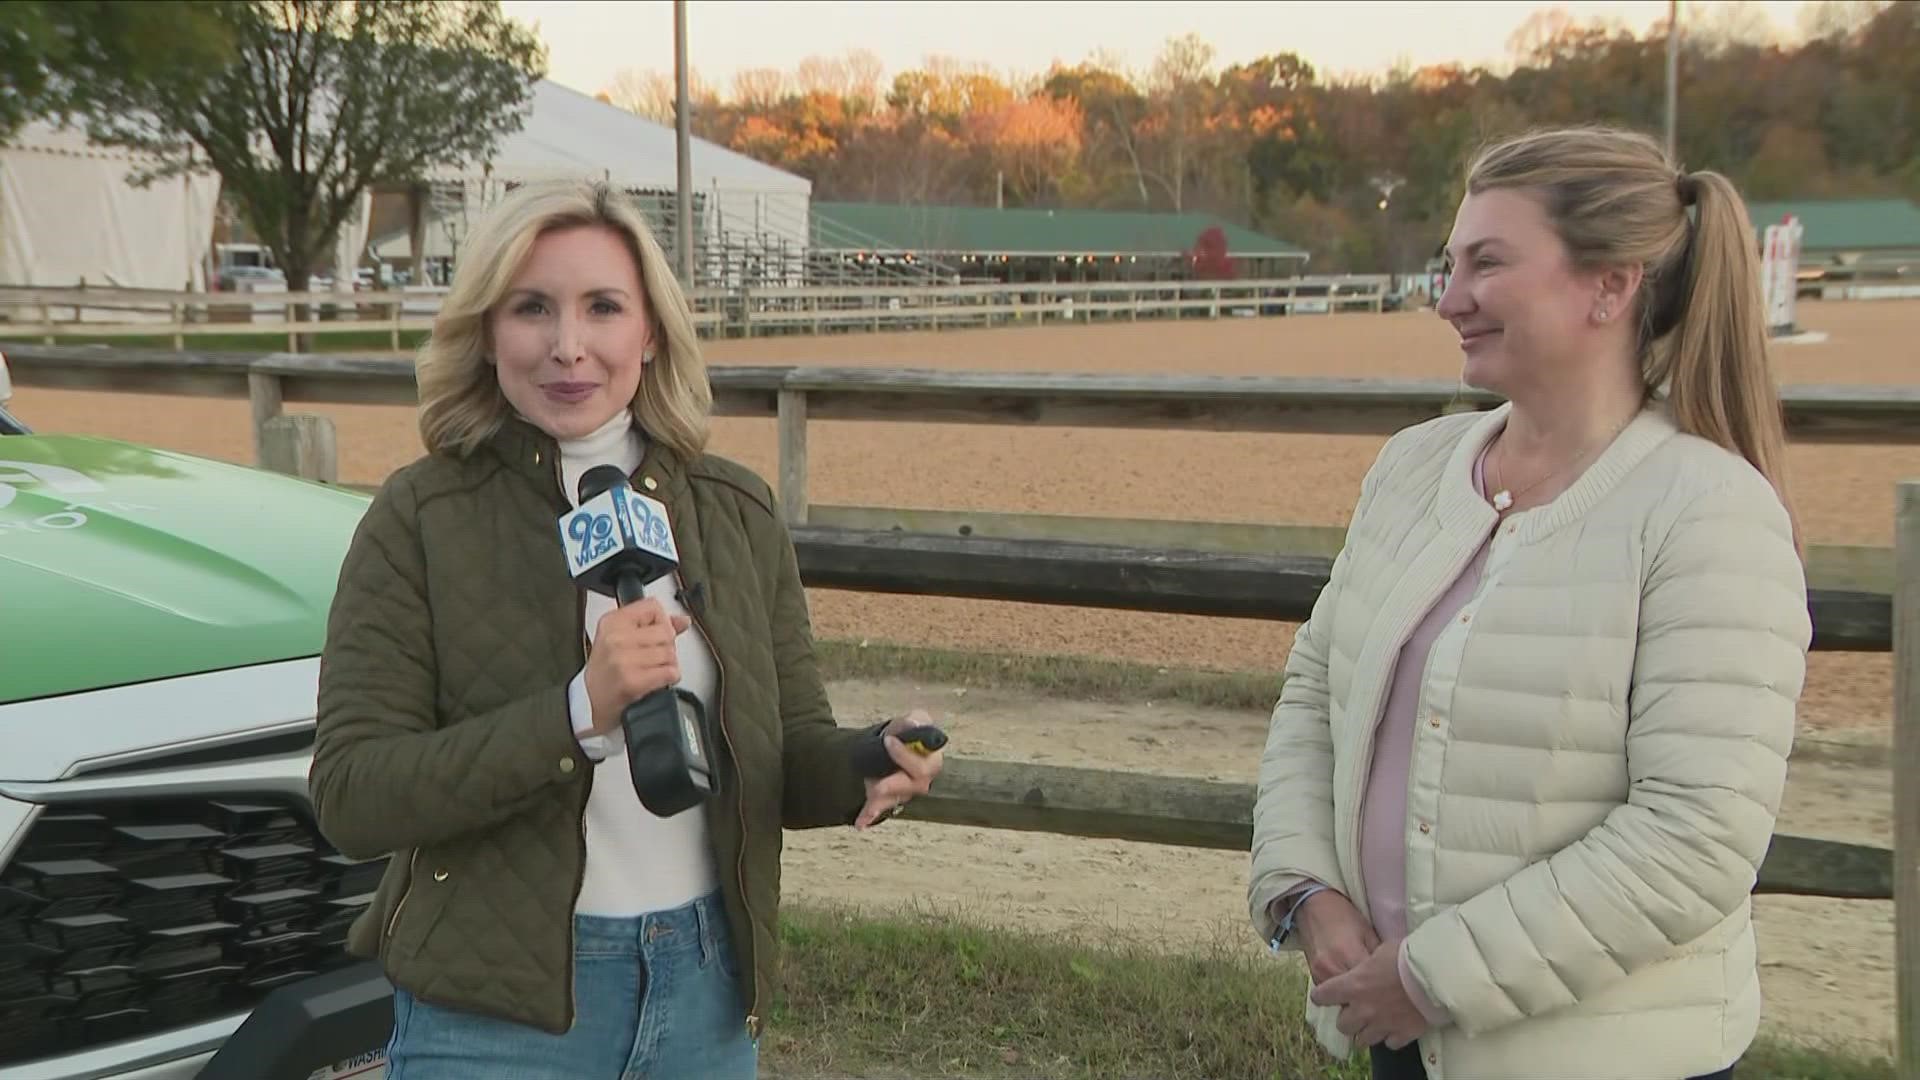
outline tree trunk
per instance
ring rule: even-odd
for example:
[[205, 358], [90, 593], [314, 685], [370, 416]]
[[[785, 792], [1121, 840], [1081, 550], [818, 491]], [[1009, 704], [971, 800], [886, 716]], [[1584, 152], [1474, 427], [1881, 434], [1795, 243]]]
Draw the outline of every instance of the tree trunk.
[[[304, 293], [309, 289], [317, 254], [311, 238], [311, 207], [296, 204], [288, 208], [285, 227], [288, 241], [284, 268], [289, 293]], [[303, 302], [294, 304], [291, 309], [292, 320], [302, 324], [312, 320], [312, 305]], [[301, 333], [291, 337], [290, 346], [294, 352], [306, 352], [311, 350], [310, 334]]]
[[1183, 113], [1181, 124], [1177, 125], [1174, 150], [1174, 167], [1173, 184], [1174, 212], [1179, 213], [1184, 211], [1184, 184], [1186, 169], [1186, 126]]
[[[294, 261], [285, 268], [288, 292], [301, 293], [307, 291], [311, 281], [310, 258], [303, 253], [293, 253]], [[312, 306], [302, 302], [293, 305], [291, 311], [293, 321], [304, 324], [311, 320]], [[312, 350], [311, 335], [303, 332], [292, 336], [293, 351], [304, 353]]]
[[1131, 164], [1141, 203], [1142, 209], [1151, 210], [1151, 201], [1145, 178], [1144, 172], [1135, 143], [1131, 127], [1122, 115], [1116, 103], [1111, 111], [1116, 132], [1120, 137]]
[[425, 284], [425, 252], [427, 216], [427, 206], [430, 196], [429, 190], [423, 183], [408, 187], [409, 236], [411, 259], [411, 285]]

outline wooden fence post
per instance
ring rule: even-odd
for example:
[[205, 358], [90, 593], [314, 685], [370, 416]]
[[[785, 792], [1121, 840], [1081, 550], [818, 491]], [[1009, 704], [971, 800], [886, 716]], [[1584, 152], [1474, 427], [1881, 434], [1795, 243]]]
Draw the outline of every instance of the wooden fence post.
[[779, 493], [783, 516], [789, 525], [804, 525], [807, 520], [808, 502], [806, 486], [807, 468], [807, 404], [805, 391], [781, 389], [777, 396], [777, 417], [779, 464]]
[[1892, 611], [1892, 645], [1894, 653], [1894, 834], [1898, 1052], [1897, 1075], [1901, 1080], [1920, 1080], [1920, 479], [1899, 483], [1896, 502], [1896, 561]]
[[264, 465], [264, 429], [269, 421], [281, 415], [283, 406], [280, 380], [278, 376], [257, 371], [248, 371], [248, 383], [256, 464]]
[[337, 445], [335, 429], [331, 419], [323, 416], [302, 414], [277, 416], [268, 420], [262, 428], [262, 466], [270, 470], [330, 484], [337, 483]]

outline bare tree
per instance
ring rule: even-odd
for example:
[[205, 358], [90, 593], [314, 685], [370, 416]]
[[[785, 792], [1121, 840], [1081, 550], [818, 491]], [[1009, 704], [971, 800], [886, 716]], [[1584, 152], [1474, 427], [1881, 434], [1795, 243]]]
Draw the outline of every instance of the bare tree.
[[1146, 174], [1141, 161], [1136, 130], [1144, 97], [1137, 92], [1142, 81], [1126, 66], [1117, 53], [1102, 48], [1094, 54], [1092, 62], [1096, 67], [1119, 75], [1129, 93], [1115, 93], [1106, 95], [1104, 103], [1114, 132], [1131, 163], [1142, 209], [1150, 209], [1151, 201], [1146, 184]]
[[[670, 125], [675, 122], [676, 86], [672, 73], [653, 70], [621, 69], [607, 86], [594, 96], [598, 99], [660, 123]], [[713, 86], [700, 76], [699, 71], [689, 71], [689, 93], [697, 123], [703, 108], [718, 103], [718, 95]]]
[[870, 108], [877, 106], [884, 97], [882, 82], [885, 70], [884, 64], [878, 56], [869, 50], [855, 48], [846, 55], [845, 61], [848, 77], [848, 96], [850, 100], [862, 101]]
[[817, 93], [833, 95], [844, 99], [853, 93], [853, 70], [845, 58], [813, 55], [801, 60], [795, 72], [794, 83], [800, 93], [805, 94]]
[[[675, 123], [676, 85], [672, 75], [653, 70], [623, 69], [617, 72], [612, 82], [596, 96], [610, 104], [663, 124]], [[690, 72], [690, 94], [694, 81]]]
[[733, 81], [734, 101], [741, 106], [751, 108], [768, 108], [779, 103], [789, 93], [790, 81], [786, 73], [777, 69], [768, 68], [745, 69], [735, 74]]
[[1162, 116], [1157, 118], [1165, 145], [1166, 162], [1165, 177], [1158, 178], [1171, 196], [1176, 213], [1184, 208], [1185, 178], [1196, 135], [1206, 103], [1206, 90], [1210, 80], [1215, 49], [1196, 34], [1189, 33], [1167, 41], [1154, 64], [1148, 80], [1148, 89], [1161, 100]]

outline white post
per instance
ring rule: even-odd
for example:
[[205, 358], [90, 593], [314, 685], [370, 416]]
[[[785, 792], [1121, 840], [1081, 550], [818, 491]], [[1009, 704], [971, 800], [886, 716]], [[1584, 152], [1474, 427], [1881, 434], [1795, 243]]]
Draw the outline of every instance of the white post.
[[1897, 1075], [1900, 1080], [1920, 1080], [1920, 479], [1900, 483], [1896, 503], [1896, 560], [1892, 616], [1892, 643], [1894, 666], [1893, 762], [1895, 935], [1897, 994]]
[[1778, 336], [1796, 332], [1795, 305], [1797, 290], [1797, 272], [1803, 229], [1797, 217], [1789, 214], [1782, 223], [1767, 226], [1764, 235], [1762, 281], [1769, 335]]

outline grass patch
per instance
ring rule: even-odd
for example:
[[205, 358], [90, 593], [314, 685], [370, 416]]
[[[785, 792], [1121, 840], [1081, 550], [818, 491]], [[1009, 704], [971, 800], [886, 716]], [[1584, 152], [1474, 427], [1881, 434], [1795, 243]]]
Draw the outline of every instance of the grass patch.
[[1116, 1076], [1364, 1079], [1365, 1069], [1325, 1058], [1302, 1023], [1303, 984], [1284, 966], [1226, 944], [1189, 955], [1154, 953], [1144, 946], [1091, 946], [956, 921], [929, 910], [873, 919], [850, 909], [789, 907], [784, 916], [785, 970], [762, 1053], [774, 1076], [1107, 1078]]
[[[785, 972], [761, 1052], [768, 1076], [816, 1077], [1086, 1080], [1118, 1076], [1276, 1078], [1291, 1080], [1366, 1080], [1364, 1055], [1342, 1063], [1326, 1057], [1302, 1020], [1305, 980], [1296, 964], [1271, 961], [1246, 944], [1227, 941], [1191, 954], [1171, 954], [1120, 939], [1098, 944], [975, 923], [928, 909], [879, 917], [852, 908], [788, 905], [784, 914]], [[1740, 1080], [1892, 1080], [1890, 1060], [1768, 1040], [1755, 1047], [1737, 1069]]]
[[1093, 658], [968, 651], [841, 640], [825, 640], [815, 643], [822, 673], [827, 679], [919, 679], [977, 688], [1022, 689], [1085, 700], [1113, 702], [1176, 702], [1205, 707], [1269, 711], [1278, 697], [1281, 680], [1278, 674], [1173, 668]]
[[1894, 1080], [1894, 1068], [1891, 1058], [1876, 1058], [1842, 1046], [1814, 1046], [1763, 1036], [1735, 1069], [1736, 1080]]

